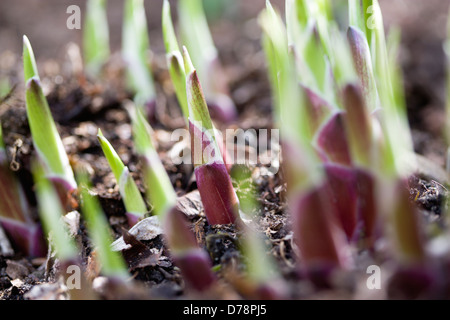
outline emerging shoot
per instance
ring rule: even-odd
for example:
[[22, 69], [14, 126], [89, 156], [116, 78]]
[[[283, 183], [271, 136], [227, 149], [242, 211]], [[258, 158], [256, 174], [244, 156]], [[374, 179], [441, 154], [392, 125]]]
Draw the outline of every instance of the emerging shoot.
[[42, 231], [40, 224], [33, 219], [30, 214], [30, 208], [21, 185], [19, 181], [10, 169], [4, 145], [1, 124], [0, 122], [0, 215], [0, 223], [16, 250], [26, 255], [34, 257], [41, 257], [46, 255], [46, 247]]
[[201, 0], [179, 0], [179, 18], [183, 41], [194, 59], [194, 63], [198, 70], [198, 76], [201, 82], [204, 86], [204, 92], [208, 106], [213, 118], [225, 123], [233, 121], [237, 118], [237, 112], [236, 107], [230, 97], [226, 77], [219, 60], [218, 53], [213, 41], [204, 12]]
[[119, 185], [119, 190], [123, 200], [127, 214], [128, 222], [131, 227], [135, 225], [138, 221], [144, 217], [148, 210], [144, 200], [136, 184], [127, 167], [124, 165], [119, 156], [109, 142], [103, 135], [100, 129], [99, 129], [97, 137], [108, 162]]
[[184, 117], [188, 122], [189, 115], [189, 111], [187, 103], [185, 74], [183, 58], [179, 48], [172, 21], [171, 15], [170, 4], [168, 0], [165, 0], [163, 5], [162, 20], [162, 24], [163, 34], [166, 51], [166, 59], [170, 74], [177, 98], [181, 108]]
[[150, 46], [147, 28], [147, 23], [144, 4], [144, 0], [125, 0], [124, 21], [122, 33], [123, 44], [122, 45], [122, 54], [127, 66], [127, 84], [129, 88], [135, 95], [134, 99], [137, 106], [145, 111], [147, 116], [151, 117], [155, 114], [156, 100], [156, 95], [153, 77], [151, 70], [149, 57], [150, 51]]
[[175, 263], [181, 270], [183, 277], [194, 290], [202, 291], [209, 289], [215, 281], [215, 277], [211, 270], [212, 266], [211, 260], [206, 252], [198, 246], [195, 236], [189, 228], [185, 215], [177, 209], [177, 196], [163, 165], [153, 145], [151, 133], [152, 129], [138, 108], [129, 108], [129, 112], [133, 123], [133, 133], [137, 151], [140, 155], [143, 161], [144, 169], [144, 179], [147, 185], [147, 190], [148, 197], [153, 206], [153, 211], [163, 225], [165, 232], [165, 237]]
[[63, 144], [59, 135], [48, 104], [43, 92], [37, 72], [36, 64], [31, 46], [27, 38], [24, 35], [24, 68], [26, 87], [26, 102], [28, 122], [29, 122], [34, 147], [41, 160], [44, 165], [47, 177], [54, 183], [58, 184], [60, 193], [69, 192], [76, 189], [77, 185], [75, 181], [73, 172]]
[[91, 193], [88, 175], [83, 167], [77, 170], [77, 178], [80, 185], [81, 203], [82, 212], [87, 224], [88, 232], [96, 253], [96, 256], [101, 267], [101, 272], [105, 277], [117, 278], [121, 280], [126, 280], [129, 276], [125, 262], [120, 253], [111, 250], [112, 239], [110, 231], [109, 224], [97, 198]]
[[186, 84], [189, 112], [189, 128], [191, 136], [191, 145], [192, 157], [197, 184], [202, 200], [207, 218], [210, 224], [230, 224], [239, 221], [239, 205], [238, 200], [216, 139], [214, 130], [202, 89], [197, 73], [193, 66], [186, 47], [183, 52], [186, 72]]
[[87, 0], [87, 9], [85, 23], [83, 30], [83, 44], [84, 58], [87, 71], [91, 76], [97, 76], [108, 59], [110, 55], [109, 32], [106, 9], [107, 4], [107, 0]]

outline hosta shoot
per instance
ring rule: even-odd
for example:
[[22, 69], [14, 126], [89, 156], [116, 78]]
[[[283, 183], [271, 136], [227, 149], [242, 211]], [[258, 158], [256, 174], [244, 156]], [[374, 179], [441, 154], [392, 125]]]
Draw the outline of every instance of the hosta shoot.
[[26, 88], [26, 98], [27, 116], [33, 141], [33, 145], [37, 153], [44, 165], [47, 177], [67, 192], [76, 189], [77, 185], [75, 181], [73, 172], [53, 118], [47, 101], [42, 89], [33, 52], [28, 38], [24, 35], [24, 50], [23, 54], [24, 62], [24, 69]]
[[83, 216], [86, 221], [88, 233], [93, 245], [93, 249], [96, 253], [96, 257], [101, 268], [101, 274], [107, 277], [116, 278], [123, 280], [127, 279], [129, 275], [125, 261], [119, 252], [112, 251], [111, 246], [112, 240], [109, 224], [97, 198], [92, 193], [90, 184], [88, 179], [88, 175], [86, 169], [80, 167], [77, 171], [77, 179], [80, 185], [81, 205]]
[[[64, 280], [67, 282], [72, 274], [68, 268], [75, 266], [82, 268], [79, 249], [69, 234], [68, 228], [63, 220], [65, 213], [63, 207], [59, 201], [58, 194], [53, 184], [45, 176], [45, 172], [43, 166], [35, 159], [32, 166], [33, 175], [38, 203], [39, 212], [44, 230], [47, 240], [51, 242], [51, 247], [55, 254], [60, 266], [60, 273]], [[80, 287], [68, 288], [69, 295], [71, 300], [90, 300], [96, 298], [83, 272], [80, 276]]]
[[409, 205], [406, 194], [406, 185], [405, 181], [412, 172], [405, 170], [408, 164], [414, 163], [412, 139], [406, 114], [406, 104], [403, 99], [402, 82], [397, 60], [397, 46], [393, 45], [389, 54], [384, 31], [383, 20], [380, 7], [377, 0], [372, 1], [373, 18], [371, 46], [372, 56], [372, 62], [377, 82], [378, 92], [382, 108], [381, 115], [381, 127], [384, 137], [381, 148], [381, 152], [379, 172], [379, 191], [380, 201], [386, 222], [387, 234], [393, 242], [396, 256], [401, 264], [420, 263], [425, 261], [423, 240], [419, 226], [417, 209]]
[[[339, 227], [336, 218], [333, 214], [335, 210], [328, 196], [328, 187], [324, 178], [324, 173], [317, 164], [319, 161], [311, 145], [313, 133], [308, 121], [310, 115], [303, 95], [297, 84], [297, 74], [293, 56], [289, 53], [287, 32], [281, 19], [270, 3], [266, 2], [268, 7], [261, 13], [259, 20], [264, 34], [263, 43], [267, 58], [271, 77], [272, 90], [276, 99], [275, 117], [277, 125], [281, 130], [284, 165], [287, 173], [288, 193], [291, 215], [292, 213], [294, 235], [301, 254], [301, 269], [311, 276], [319, 270], [326, 274], [335, 267], [347, 268], [351, 265], [348, 248], [342, 231]], [[321, 240], [317, 242], [316, 233], [321, 233]]]
[[124, 18], [122, 34], [122, 54], [127, 66], [127, 82], [129, 89], [133, 92], [135, 102], [139, 108], [143, 108], [149, 116], [154, 112], [156, 95], [155, 90], [153, 76], [151, 70], [149, 55], [150, 55], [150, 45], [147, 27], [147, 22], [144, 4], [144, 0], [126, 0], [124, 10]]
[[40, 224], [33, 219], [30, 214], [30, 208], [21, 185], [14, 173], [10, 170], [4, 143], [2, 128], [0, 122], [0, 199], [0, 224], [6, 233], [12, 244], [17, 251], [29, 256], [38, 257], [46, 256], [46, 248]]
[[190, 58], [188, 51], [185, 47], [183, 52], [186, 74], [186, 86], [189, 110], [189, 128], [191, 136], [191, 145], [192, 159], [198, 188], [201, 196], [205, 211], [206, 216], [210, 224], [227, 224], [234, 223], [239, 221], [239, 206], [238, 199], [222, 156], [219, 146], [217, 142], [214, 128], [210, 116], [199, 78]]
[[211, 113], [213, 118], [226, 123], [235, 120], [237, 116], [237, 111], [235, 106], [229, 95], [229, 90], [225, 74], [220, 63], [217, 50], [214, 44], [203, 8], [202, 0], [179, 0], [179, 19], [183, 42], [191, 54], [194, 64], [198, 69], [198, 76], [204, 87], [204, 93]]
[[58, 195], [53, 185], [45, 176], [45, 172], [43, 166], [36, 159], [33, 165], [33, 174], [38, 201], [40, 217], [44, 228], [45, 233], [47, 236], [51, 233], [51, 240], [53, 245], [54, 245], [57, 256], [63, 262], [71, 261], [73, 262], [77, 260], [78, 255], [78, 251], [74, 242], [69, 236], [68, 231], [63, 223], [62, 218], [65, 213], [63, 208], [58, 198]]
[[173, 259], [175, 263], [181, 270], [183, 277], [194, 290], [201, 291], [208, 291], [216, 282], [216, 277], [212, 271], [212, 262], [207, 252], [198, 246], [195, 235], [190, 228], [187, 222], [185, 215], [174, 207], [172, 210], [168, 211], [166, 219], [164, 222], [165, 237]]
[[154, 146], [152, 139], [152, 129], [139, 108], [130, 107], [128, 111], [132, 120], [133, 131], [133, 135], [136, 149], [142, 160], [144, 169], [143, 171], [144, 179], [147, 185], [147, 196], [152, 207], [152, 212], [163, 220], [169, 209], [175, 206], [177, 197], [171, 182]]
[[135, 108], [129, 108], [129, 112], [133, 123], [133, 134], [136, 148], [143, 162], [144, 170], [144, 179], [147, 185], [147, 193], [149, 201], [153, 207], [153, 213], [158, 216], [165, 230], [165, 238], [170, 249], [172, 257], [176, 265], [180, 268], [184, 278], [189, 284], [193, 288], [199, 291], [203, 291], [209, 289], [215, 281], [215, 277], [211, 271], [212, 265], [211, 261], [207, 253], [198, 246], [195, 236], [191, 231], [184, 215], [176, 206], [177, 202], [177, 196], [169, 178], [154, 147], [151, 134], [152, 130], [139, 109]]
[[168, 67], [176, 95], [184, 117], [188, 122], [189, 115], [189, 111], [187, 103], [186, 88], [186, 80], [183, 58], [178, 44], [171, 16], [170, 4], [168, 0], [165, 0], [163, 5], [162, 20], [162, 24], [163, 34], [166, 51], [166, 58]]
[[[166, 57], [170, 75], [173, 83], [178, 101], [181, 107], [184, 118], [188, 128], [189, 126], [189, 110], [186, 87], [186, 76], [183, 57], [180, 51], [174, 29], [171, 17], [171, 13], [169, 1], [165, 0], [163, 7], [162, 26], [164, 39], [166, 50]], [[228, 153], [223, 142], [220, 140], [218, 143], [225, 163], [229, 172], [231, 170], [232, 164]]]
[[108, 59], [110, 55], [109, 32], [106, 9], [107, 5], [107, 0], [88, 0], [86, 3], [86, 13], [85, 22], [83, 30], [83, 48], [85, 64], [87, 73], [92, 76], [97, 76]]
[[119, 156], [110, 143], [103, 135], [100, 129], [99, 129], [97, 137], [116, 180], [119, 185], [119, 190], [123, 200], [127, 214], [128, 221], [131, 227], [140, 219], [144, 217], [148, 210], [145, 202], [136, 184], [127, 167], [123, 163]]

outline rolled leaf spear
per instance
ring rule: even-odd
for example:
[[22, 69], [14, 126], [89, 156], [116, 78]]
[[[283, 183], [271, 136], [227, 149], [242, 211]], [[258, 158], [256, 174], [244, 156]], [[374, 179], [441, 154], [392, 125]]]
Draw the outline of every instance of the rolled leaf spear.
[[77, 184], [67, 155], [65, 151], [64, 146], [58, 132], [49, 107], [41, 86], [33, 51], [28, 38], [24, 35], [23, 42], [23, 53], [24, 75], [26, 86], [26, 104], [27, 116], [31, 132], [34, 147], [45, 168], [46, 176], [55, 184], [64, 206], [67, 202], [69, 193], [77, 188]]
[[[59, 201], [57, 192], [52, 183], [46, 178], [43, 166], [35, 159], [32, 165], [33, 175], [38, 203], [39, 211], [43, 227], [48, 238], [51, 242], [56, 256], [58, 258], [60, 267], [58, 271], [66, 284], [72, 276], [72, 272], [68, 269], [75, 267], [82, 269], [81, 254], [74, 241], [70, 236], [67, 227], [63, 221], [64, 209]], [[84, 273], [81, 273], [79, 279], [81, 287], [67, 288], [71, 300], [86, 300], [97, 299]]]
[[377, 84], [380, 101], [383, 108], [380, 121], [384, 138], [380, 149], [378, 191], [380, 210], [385, 221], [385, 231], [391, 242], [394, 256], [397, 263], [397, 269], [391, 279], [389, 286], [394, 290], [398, 287], [413, 292], [412, 286], [419, 297], [425, 296], [443, 283], [430, 256], [425, 247], [426, 234], [423, 229], [418, 210], [409, 200], [407, 180], [411, 173], [407, 166], [414, 163], [412, 139], [407, 117], [406, 106], [402, 90], [401, 81], [395, 49], [393, 49], [393, 55], [389, 57], [387, 47], [381, 10], [377, 0], [372, 0], [375, 27], [372, 31], [372, 43], [374, 74], [381, 80]]
[[146, 204], [140, 193], [140, 192], [134, 180], [129, 171], [128, 167], [125, 166], [119, 156], [110, 143], [103, 135], [100, 129], [97, 136], [102, 149], [111, 168], [116, 180], [119, 185], [119, 190], [125, 206], [127, 219], [130, 227], [134, 226], [139, 220], [143, 218], [148, 211]]
[[[47, 178], [52, 181], [58, 191], [62, 203], [66, 205], [68, 198], [68, 193], [76, 188], [76, 184], [70, 164], [54, 122], [47, 102], [42, 90], [33, 51], [28, 38], [23, 36], [23, 52], [24, 74], [26, 86], [26, 109], [34, 146], [37, 153], [44, 165]], [[41, 226], [29, 215], [30, 209], [20, 184], [6, 164], [6, 155], [3, 144], [1, 130], [0, 131], [0, 184], [0, 223], [15, 246], [23, 254], [34, 257], [39, 256], [44, 256], [46, 252], [46, 247]]]
[[228, 85], [226, 80], [226, 75], [223, 70], [218, 57], [218, 53], [213, 41], [201, 0], [179, 0], [179, 19], [183, 41], [189, 50], [194, 53], [192, 57], [198, 69], [198, 74], [204, 86], [204, 92], [212, 117], [225, 123], [229, 123], [235, 121], [238, 115], [236, 107], [230, 97]]
[[[186, 75], [183, 58], [177, 41], [171, 16], [170, 4], [168, 0], [165, 0], [163, 5], [162, 16], [162, 24], [163, 36], [166, 49], [166, 58], [169, 71], [178, 101], [188, 128], [189, 128], [189, 110], [186, 87]], [[217, 141], [228, 171], [230, 172], [233, 164], [233, 160], [227, 149], [225, 144], [221, 138]]]
[[286, 31], [283, 23], [279, 15], [267, 0], [267, 9], [260, 14], [259, 21], [264, 33], [264, 49], [269, 59], [269, 69], [279, 76], [271, 76], [271, 85], [274, 93], [275, 119], [282, 131], [283, 165], [287, 173], [288, 195], [295, 241], [299, 249], [301, 258], [299, 266], [301, 272], [306, 274], [315, 284], [322, 285], [330, 272], [336, 269], [347, 269], [352, 267], [352, 259], [350, 250], [344, 234], [336, 220], [335, 207], [330, 197], [330, 191], [318, 158], [311, 144], [312, 138], [312, 133], [307, 114], [307, 107], [302, 96], [302, 91], [298, 89], [294, 63], [288, 49]]
[[197, 184], [204, 207], [205, 213], [209, 224], [231, 224], [240, 222], [238, 198], [234, 189], [215, 136], [214, 129], [199, 79], [195, 68], [192, 63], [187, 49], [183, 46], [183, 54], [186, 73], [186, 87], [189, 112], [189, 128], [191, 139], [191, 147], [192, 157]]
[[181, 270], [183, 277], [190, 286], [196, 290], [201, 292], [210, 289], [217, 280], [211, 270], [212, 266], [212, 262], [206, 251], [199, 247], [192, 231], [190, 230], [184, 214], [177, 207], [177, 196], [169, 178], [153, 144], [151, 134], [151, 127], [145, 119], [141, 111], [137, 108], [129, 108], [128, 110], [132, 120], [134, 141], [137, 151], [143, 162], [143, 171], [144, 179], [147, 185], [147, 196], [153, 206], [153, 213], [158, 217], [164, 228], [165, 238], [171, 251], [171, 255], [175, 263]]
[[[333, 194], [332, 195], [336, 204], [338, 216], [349, 240], [359, 241], [372, 249], [379, 232], [379, 222], [377, 204], [375, 200], [375, 162], [379, 155], [376, 151], [376, 145], [381, 138], [378, 120], [373, 112], [379, 108], [379, 101], [377, 88], [372, 65], [370, 49], [367, 43], [366, 35], [353, 25], [348, 28], [347, 37], [349, 48], [348, 56], [354, 61], [348, 61], [353, 64], [358, 78], [358, 85], [353, 84], [354, 80], [344, 84], [339, 93], [341, 98], [340, 104], [346, 111], [336, 111], [316, 133], [316, 146], [322, 159]], [[350, 11], [351, 23], [355, 24], [354, 3], [349, 6]]]
[[[406, 184], [407, 179], [411, 173], [408, 165], [416, 160], [412, 157], [412, 139], [406, 116], [404, 100], [398, 97], [402, 97], [399, 79], [396, 75], [397, 62], [394, 54], [394, 59], [389, 59], [385, 41], [383, 21], [378, 1], [370, 1], [374, 11], [373, 20], [375, 28], [365, 30], [366, 34], [358, 28], [358, 23], [354, 22], [349, 28], [347, 34], [355, 65], [363, 90], [364, 101], [348, 86], [344, 92], [344, 100], [349, 118], [347, 124], [352, 155], [357, 165], [367, 171], [369, 167], [376, 175], [377, 195], [382, 201], [378, 201], [379, 210], [382, 214], [386, 234], [391, 237], [396, 256], [401, 264], [408, 265], [411, 261], [425, 263], [426, 257], [416, 209], [408, 200]], [[379, 121], [370, 121], [367, 112], [376, 110], [381, 103], [382, 109], [377, 114]]]
[[137, 105], [145, 111], [147, 116], [151, 118], [155, 116], [156, 108], [156, 94], [153, 76], [151, 68], [148, 64], [148, 54], [150, 47], [145, 9], [143, 0], [126, 0], [124, 3], [124, 20], [122, 34], [123, 43], [122, 52], [123, 57], [127, 65], [127, 85], [134, 94], [134, 100]]
[[97, 77], [101, 74], [102, 68], [108, 60], [110, 56], [109, 35], [109, 31], [107, 15], [107, 0], [88, 0], [86, 4], [86, 11], [85, 22], [83, 30], [83, 53], [85, 64], [85, 68], [88, 74], [93, 77]]
[[166, 59], [168, 68], [178, 101], [180, 105], [184, 118], [188, 126], [189, 109], [187, 104], [186, 87], [186, 79], [183, 59], [176, 36], [171, 16], [170, 4], [168, 0], [165, 0], [163, 4], [162, 15], [162, 26], [163, 36], [166, 52]]

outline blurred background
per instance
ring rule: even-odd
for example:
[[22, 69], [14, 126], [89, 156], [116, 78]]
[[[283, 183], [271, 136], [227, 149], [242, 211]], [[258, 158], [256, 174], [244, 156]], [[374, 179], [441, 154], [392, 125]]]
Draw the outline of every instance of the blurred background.
[[[81, 44], [81, 30], [67, 30], [66, 21], [69, 16], [66, 12], [68, 5], [78, 5], [84, 13], [86, 0], [1, 0], [0, 5], [0, 53], [7, 50], [19, 53], [23, 44], [21, 38], [24, 33], [29, 37], [42, 59], [53, 58], [64, 53], [64, 46], [71, 41]], [[248, 1], [236, 0], [205, 0], [204, 5], [213, 29], [221, 28], [225, 24], [233, 24], [255, 18], [265, 5], [265, 0], [252, 0]], [[165, 49], [162, 47], [161, 20], [162, 0], [144, 0], [149, 28], [152, 48], [157, 53]], [[123, 6], [123, 0], [108, 0], [108, 16], [111, 34], [111, 46], [112, 50], [120, 49]], [[284, 0], [276, 0], [271, 2], [279, 8], [284, 8]], [[176, 0], [170, 0], [174, 12], [176, 9]], [[176, 14], [173, 15], [176, 21]]]
[[[405, 88], [411, 125], [413, 129], [416, 150], [442, 165], [444, 161], [441, 134], [444, 117], [446, 64], [442, 45], [446, 35], [447, 14], [449, 10], [450, 0], [380, 0], [387, 31], [393, 24], [401, 28], [402, 38], [401, 62], [405, 75]], [[86, 0], [1, 0], [0, 5], [0, 56], [21, 58], [22, 46], [22, 35], [26, 34], [33, 45], [38, 62], [50, 59], [60, 60], [64, 57], [67, 43], [72, 42], [81, 44], [82, 30], [67, 30], [66, 21], [69, 16], [66, 12], [68, 5], [78, 5], [84, 13]], [[265, 0], [204, 0], [205, 6], [215, 41], [225, 65], [231, 67], [238, 60], [246, 65], [253, 54], [258, 51], [260, 31], [256, 19], [260, 11], [265, 5]], [[161, 31], [161, 18], [162, 0], [145, 0], [150, 36], [151, 47], [156, 56], [163, 56], [164, 50]], [[111, 50], [116, 51], [120, 50], [123, 4], [123, 0], [108, 0], [108, 16], [110, 27]], [[271, 0], [275, 7], [284, 13], [284, 0]], [[233, 53], [249, 52], [250, 57], [240, 57]], [[172, 4], [174, 17], [176, 17], [176, 0], [172, 0]], [[337, 8], [346, 0], [335, 0]]]

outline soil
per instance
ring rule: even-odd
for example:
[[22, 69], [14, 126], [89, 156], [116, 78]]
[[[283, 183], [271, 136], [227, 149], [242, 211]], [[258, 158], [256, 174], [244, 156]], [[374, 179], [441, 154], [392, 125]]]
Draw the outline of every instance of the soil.
[[[98, 127], [112, 144], [132, 173], [142, 193], [146, 191], [141, 179], [141, 168], [132, 143], [130, 121], [124, 107], [125, 101], [133, 96], [124, 89], [122, 65], [117, 53], [105, 67], [102, 79], [91, 80], [70, 71], [70, 59], [64, 54], [53, 55], [54, 42], [67, 44], [67, 30], [61, 30], [53, 41], [35, 32], [38, 39], [46, 38], [44, 42], [33, 41], [39, 64], [48, 101], [70, 159], [73, 163], [82, 162], [91, 167], [93, 188], [110, 223], [115, 240], [123, 236], [135, 251], [124, 251], [135, 286], [132, 290], [120, 289], [115, 297], [103, 290], [102, 298], [153, 298], [176, 299], [197, 296], [187, 289], [178, 268], [171, 261], [170, 254], [161, 235], [151, 240], [138, 240], [126, 232], [129, 228], [116, 182], [96, 138]], [[413, 133], [415, 151], [442, 168], [445, 162], [445, 144], [442, 138], [445, 91], [445, 59], [441, 44], [445, 36], [442, 32], [449, 1], [433, 1], [409, 0], [407, 13], [403, 1], [393, 2], [385, 0], [381, 2], [387, 28], [394, 24], [401, 26], [403, 35], [401, 60], [405, 76], [405, 85], [409, 119]], [[217, 298], [246, 298], [245, 290], [231, 290], [230, 283], [243, 289], [247, 284], [237, 276], [245, 270], [244, 258], [239, 251], [239, 240], [242, 235], [232, 226], [210, 226], [206, 221], [201, 204], [195, 201], [197, 187], [190, 168], [173, 165], [168, 154], [174, 144], [168, 138], [174, 129], [182, 128], [184, 123], [173, 92], [165, 64], [159, 26], [159, 4], [149, 11], [149, 24], [154, 54], [152, 62], [158, 96], [156, 114], [153, 124], [160, 156], [180, 199], [187, 203], [191, 225], [200, 245], [208, 251], [222, 283], [221, 291], [214, 293]], [[225, 16], [212, 25], [213, 34], [229, 79], [231, 95], [239, 110], [239, 118], [233, 126], [245, 129], [271, 128], [272, 103], [256, 18], [262, 5], [250, 5], [245, 1], [238, 16], [232, 20]], [[286, 298], [349, 298], [360, 284], [360, 279], [341, 274], [337, 283], [338, 290], [326, 290], [311, 285], [296, 268], [297, 253], [294, 245], [284, 195], [285, 187], [282, 171], [272, 175], [262, 175], [268, 171], [264, 166], [245, 168], [257, 183], [256, 191], [259, 208], [252, 213], [257, 231], [265, 237], [269, 255], [273, 256], [287, 290]], [[36, 203], [30, 171], [30, 159], [34, 153], [26, 116], [20, 66], [20, 48], [15, 38], [17, 33], [27, 33], [22, 24], [16, 24], [13, 20], [21, 11], [16, 1], [7, 0], [0, 3], [0, 35], [5, 35], [7, 50], [0, 48], [1, 76], [7, 75], [15, 86], [10, 95], [1, 98], [0, 115], [9, 159], [26, 192], [29, 201], [34, 207]], [[12, 300], [54, 298], [64, 298], [57, 281], [58, 262], [51, 257], [51, 246], [48, 258], [30, 259], [16, 252], [11, 256], [0, 256], [0, 299]], [[447, 176], [425, 172], [410, 178], [410, 201], [420, 209], [428, 231], [443, 230], [446, 226], [443, 205], [447, 196]], [[82, 262], [95, 277], [96, 273], [89, 241], [82, 220], [75, 238], [82, 244]], [[51, 9], [44, 6], [29, 23], [38, 25]], [[112, 24], [112, 48], [117, 49], [118, 41], [118, 22]], [[245, 196], [245, 188], [249, 187], [233, 179], [238, 195]], [[51, 1], [53, 10], [67, 7], [65, 1]], [[366, 252], [360, 252], [361, 267], [371, 262]], [[111, 9], [110, 17], [120, 17], [121, 10]], [[274, 1], [279, 8], [285, 7]], [[31, 289], [41, 287], [39, 292]]]

